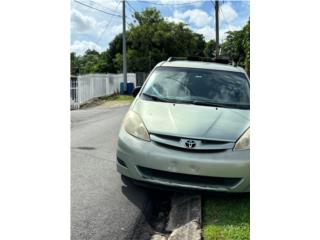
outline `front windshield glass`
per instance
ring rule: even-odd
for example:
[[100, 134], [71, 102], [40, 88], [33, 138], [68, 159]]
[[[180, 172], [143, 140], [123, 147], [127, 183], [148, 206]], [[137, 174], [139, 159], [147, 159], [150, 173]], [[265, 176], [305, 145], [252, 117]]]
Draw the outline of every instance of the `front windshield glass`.
[[215, 105], [228, 107], [243, 108], [247, 109], [250, 107], [249, 92], [249, 85], [246, 77], [243, 73], [226, 71], [214, 70], [167, 67], [158, 67], [152, 74], [143, 89], [142, 94], [154, 100], [154, 99], [180, 103], [184, 102], [189, 103]]

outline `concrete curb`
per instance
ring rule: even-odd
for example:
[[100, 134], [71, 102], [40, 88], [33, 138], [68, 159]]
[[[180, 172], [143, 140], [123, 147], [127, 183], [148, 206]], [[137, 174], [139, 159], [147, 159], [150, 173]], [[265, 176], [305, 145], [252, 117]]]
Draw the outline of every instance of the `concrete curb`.
[[166, 227], [166, 231], [172, 232], [176, 229], [193, 221], [198, 222], [201, 226], [201, 196], [199, 195], [181, 195], [176, 194], [172, 197], [171, 202], [171, 209], [169, 215], [169, 220]]
[[196, 221], [192, 221], [174, 230], [170, 235], [168, 239], [169, 240], [201, 240], [201, 225]]
[[166, 236], [159, 234], [154, 234], [151, 239], [154, 240], [202, 240], [201, 233], [201, 195], [187, 195], [175, 194], [171, 200], [171, 209], [169, 215], [169, 220], [166, 226], [166, 232], [171, 233]]

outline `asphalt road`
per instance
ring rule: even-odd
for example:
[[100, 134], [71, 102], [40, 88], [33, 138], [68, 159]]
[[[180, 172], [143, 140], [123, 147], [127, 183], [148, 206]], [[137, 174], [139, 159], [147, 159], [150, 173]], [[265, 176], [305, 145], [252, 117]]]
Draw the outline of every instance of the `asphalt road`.
[[139, 187], [124, 184], [116, 170], [116, 145], [118, 132], [123, 118], [129, 106], [113, 107], [114, 108], [99, 107], [83, 110], [71, 111], [71, 240], [94, 239], [120, 240], [125, 239], [130, 239], [136, 226], [137, 222], [141, 217], [149, 199], [147, 192]]

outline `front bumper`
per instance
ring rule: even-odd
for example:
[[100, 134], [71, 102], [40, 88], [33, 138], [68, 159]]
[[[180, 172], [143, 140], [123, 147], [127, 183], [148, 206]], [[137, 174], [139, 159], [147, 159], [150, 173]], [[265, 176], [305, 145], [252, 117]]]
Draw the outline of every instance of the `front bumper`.
[[123, 129], [121, 129], [119, 135], [117, 153], [117, 169], [119, 173], [133, 179], [140, 181], [167, 186], [203, 190], [229, 192], [250, 192], [250, 150], [234, 151], [230, 149], [219, 152], [210, 153], [184, 151], [165, 147], [153, 141], [147, 142], [136, 138], [130, 135]]

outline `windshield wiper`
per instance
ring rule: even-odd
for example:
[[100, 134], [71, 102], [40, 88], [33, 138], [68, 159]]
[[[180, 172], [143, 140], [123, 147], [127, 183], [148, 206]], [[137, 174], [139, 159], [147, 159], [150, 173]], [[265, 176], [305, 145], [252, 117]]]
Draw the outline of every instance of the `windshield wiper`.
[[149, 98], [150, 98], [155, 101], [165, 102], [169, 102], [169, 100], [165, 98], [162, 98], [157, 96], [151, 95], [144, 93], [141, 94]]
[[245, 109], [250, 109], [250, 105], [238, 104], [226, 103], [228, 104], [211, 102], [196, 100], [190, 100], [172, 99], [162, 98], [157, 96], [148, 94], [146, 93], [142, 93], [142, 95], [143, 95], [153, 100], [153, 101], [166, 102], [174, 103], [189, 104], [197, 105], [208, 106], [224, 108], [228, 108]]
[[211, 106], [218, 107], [226, 107], [226, 106], [225, 104], [215, 103], [201, 101], [195, 100], [189, 102], [192, 104], [197, 105]]
[[250, 105], [233, 104], [227, 104], [219, 103], [207, 102], [195, 100], [194, 101], [190, 101], [191, 104], [198, 105], [209, 106], [225, 108], [233, 108], [246, 109], [250, 109]]

